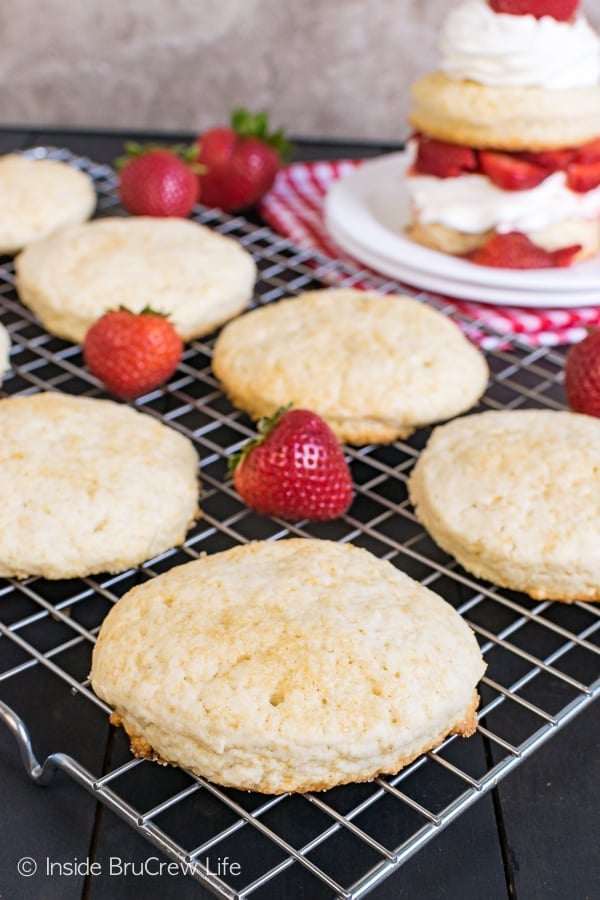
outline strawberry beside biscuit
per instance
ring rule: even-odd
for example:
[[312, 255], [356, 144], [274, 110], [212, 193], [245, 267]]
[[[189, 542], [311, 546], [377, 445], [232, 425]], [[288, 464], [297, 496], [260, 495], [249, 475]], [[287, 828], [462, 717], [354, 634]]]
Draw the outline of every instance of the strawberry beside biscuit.
[[88, 330], [83, 347], [84, 359], [91, 372], [103, 383], [108, 392], [121, 399], [129, 400], [141, 396], [165, 382], [177, 368], [183, 351], [182, 340], [167, 317], [150, 309], [137, 313], [122, 308], [107, 312]]
[[231, 460], [230, 467], [237, 492], [247, 504], [261, 514], [276, 516], [293, 521], [304, 519], [316, 521], [330, 520], [342, 515], [351, 504], [353, 493], [351, 476], [342, 448], [332, 430], [320, 416], [309, 410], [284, 408], [271, 417], [262, 419], [258, 424], [259, 436], [245, 445]]

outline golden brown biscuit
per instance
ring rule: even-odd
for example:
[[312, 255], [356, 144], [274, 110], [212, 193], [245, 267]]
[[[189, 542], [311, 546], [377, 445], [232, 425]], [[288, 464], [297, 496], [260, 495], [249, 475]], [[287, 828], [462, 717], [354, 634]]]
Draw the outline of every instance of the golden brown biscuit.
[[213, 369], [233, 403], [258, 419], [288, 404], [313, 410], [323, 417], [342, 441], [359, 444], [375, 442], [386, 443], [410, 435], [415, 428], [456, 415], [474, 405], [486, 388], [489, 373], [483, 355], [467, 340], [452, 321], [425, 304], [407, 297], [346, 289], [332, 289], [309, 292], [255, 309], [225, 326], [214, 345]]
[[147, 307], [169, 315], [181, 338], [188, 340], [206, 334], [245, 308], [251, 298], [256, 272], [254, 259], [238, 242], [193, 221], [179, 218], [117, 217], [100, 219], [58, 232], [26, 249], [16, 259], [17, 288], [21, 301], [29, 306], [51, 333], [75, 342], [82, 342], [89, 327], [108, 310], [124, 306], [136, 313]]
[[0, 507], [3, 524], [0, 528], [0, 577], [38, 575], [51, 579], [72, 578], [98, 572], [121, 572], [181, 543], [198, 512], [198, 457], [191, 442], [177, 431], [127, 406], [109, 401], [49, 392], [0, 400]]
[[466, 622], [438, 595], [418, 584], [390, 563], [352, 545], [308, 539], [256, 542], [197, 560], [134, 588], [117, 603], [104, 622], [93, 656], [91, 679], [95, 692], [115, 709], [113, 721], [126, 727], [134, 753], [181, 765], [219, 784], [276, 794], [288, 791], [323, 790], [345, 782], [369, 780], [381, 772], [393, 773], [439, 742], [450, 732], [470, 735], [476, 726], [477, 684], [485, 668], [477, 642]]
[[525, 88], [488, 86], [469, 81], [455, 81], [438, 71], [417, 81], [411, 88], [412, 104], [408, 119], [413, 128], [439, 140], [481, 148], [516, 151], [522, 150], [533, 151], [579, 146], [600, 136], [600, 85], [564, 90], [548, 90], [532, 87]]
[[571, 412], [534, 409], [493, 411], [467, 416], [435, 429], [410, 478], [410, 495], [418, 517], [437, 543], [475, 575], [511, 589], [523, 591], [538, 599], [573, 600], [600, 600], [600, 419]]
[[92, 180], [82, 171], [64, 162], [50, 159], [33, 159], [15, 154], [0, 156], [0, 253], [13, 254], [35, 241], [45, 237], [60, 227], [81, 223], [91, 216], [96, 205], [96, 194]]

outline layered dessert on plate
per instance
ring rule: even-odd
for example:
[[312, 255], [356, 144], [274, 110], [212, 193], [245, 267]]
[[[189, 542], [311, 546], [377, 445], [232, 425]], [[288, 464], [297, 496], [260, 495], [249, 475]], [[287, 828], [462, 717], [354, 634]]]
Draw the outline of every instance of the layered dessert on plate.
[[440, 69], [414, 83], [409, 121], [415, 131], [408, 143], [409, 162], [406, 179], [411, 205], [411, 220], [408, 231], [412, 239], [433, 249], [492, 266], [519, 268], [562, 267], [600, 252], [600, 39], [588, 22], [578, 0], [465, 0], [445, 18], [439, 39]]

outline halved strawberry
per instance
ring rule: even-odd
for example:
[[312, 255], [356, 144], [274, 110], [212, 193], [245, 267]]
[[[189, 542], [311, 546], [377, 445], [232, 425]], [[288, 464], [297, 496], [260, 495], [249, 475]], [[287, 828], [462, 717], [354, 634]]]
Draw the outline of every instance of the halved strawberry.
[[558, 267], [565, 268], [571, 265], [575, 257], [580, 251], [583, 245], [577, 244], [553, 250], [551, 254], [554, 267]]
[[545, 169], [549, 172], [560, 171], [564, 171], [567, 167], [576, 157], [577, 150], [570, 148], [564, 148], [562, 149], [550, 150], [534, 152], [525, 151], [515, 154], [519, 159], [541, 167]]
[[594, 162], [588, 164], [580, 163], [572, 163], [567, 170], [567, 186], [573, 191], [580, 193], [584, 193], [592, 190], [600, 185], [600, 159]]
[[600, 137], [577, 148], [574, 153], [574, 158], [576, 162], [586, 164], [600, 161]]
[[572, 19], [579, 6], [579, 0], [489, 0], [489, 4], [495, 12], [516, 15], [532, 15], [538, 19], [544, 16], [550, 16], [560, 21], [568, 21]]
[[422, 135], [418, 138], [418, 148], [414, 166], [414, 170], [420, 174], [433, 175], [442, 178], [458, 176], [465, 172], [471, 172], [477, 170], [477, 157], [475, 151], [470, 147], [441, 141]]
[[515, 231], [504, 234], [494, 234], [485, 244], [468, 254], [466, 258], [475, 263], [491, 267], [514, 269], [535, 269], [557, 267], [564, 267], [569, 266], [577, 252], [581, 249], [581, 245], [574, 245], [553, 251], [548, 251], [536, 245], [522, 232]]
[[490, 179], [494, 183], [504, 190], [515, 191], [531, 189], [535, 187], [548, 177], [548, 170], [540, 166], [519, 158], [512, 154], [493, 151], [481, 151], [478, 156], [481, 169]]

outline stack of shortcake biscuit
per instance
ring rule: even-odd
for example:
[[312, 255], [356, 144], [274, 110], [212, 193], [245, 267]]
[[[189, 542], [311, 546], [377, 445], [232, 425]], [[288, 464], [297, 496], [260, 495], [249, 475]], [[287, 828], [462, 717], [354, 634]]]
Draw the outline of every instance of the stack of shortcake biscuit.
[[447, 15], [440, 32], [440, 69], [413, 84], [409, 122], [416, 131], [408, 143], [409, 165], [406, 181], [411, 205], [410, 237], [421, 244], [491, 266], [525, 268], [569, 265], [572, 261], [587, 258], [600, 251], [600, 39], [579, 7], [580, 0], [464, 0]]

